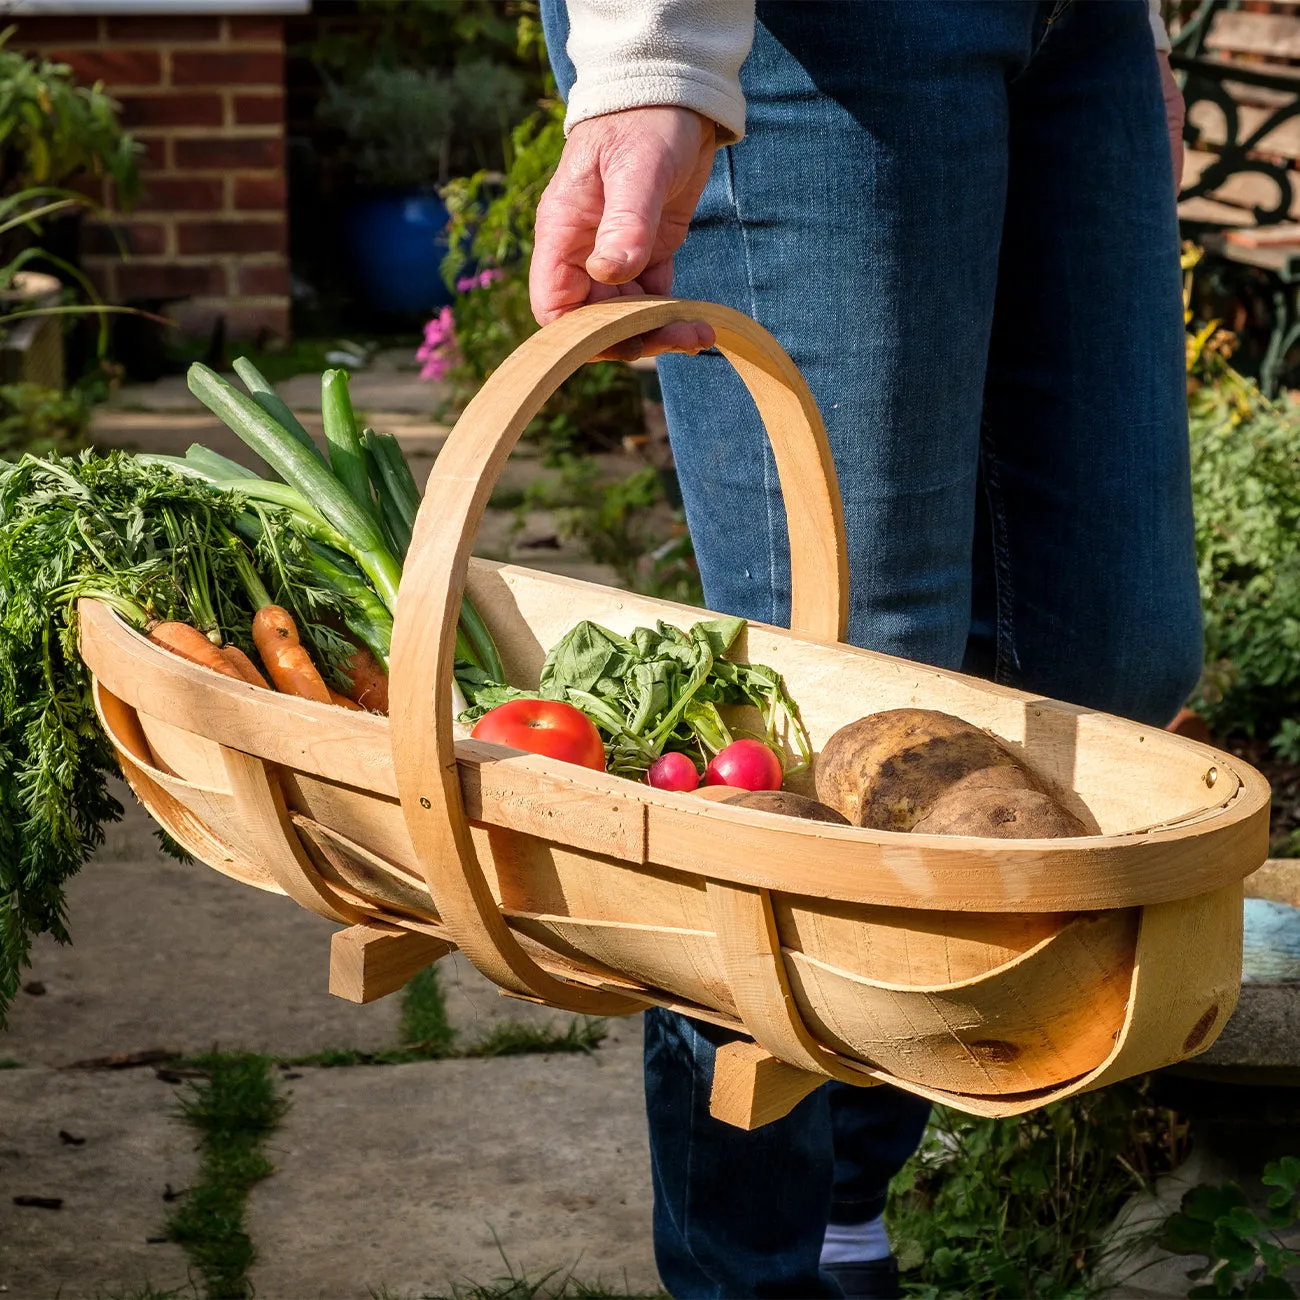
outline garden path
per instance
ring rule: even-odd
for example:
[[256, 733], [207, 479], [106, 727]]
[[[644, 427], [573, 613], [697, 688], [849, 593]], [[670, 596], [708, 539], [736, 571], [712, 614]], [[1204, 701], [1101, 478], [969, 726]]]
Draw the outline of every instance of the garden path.
[[[180, 1248], [160, 1240], [170, 1192], [193, 1186], [198, 1169], [194, 1133], [175, 1117], [188, 1082], [165, 1063], [67, 1068], [88, 1059], [167, 1051], [264, 1050], [283, 1058], [348, 1047], [372, 1050], [397, 1045], [398, 998], [358, 1008], [326, 993], [329, 924], [286, 900], [246, 888], [200, 866], [175, 863], [157, 853], [148, 819], [124, 790], [129, 812], [98, 856], [69, 886], [71, 948], [40, 940], [0, 1045], [0, 1059], [19, 1063], [0, 1074], [0, 1291], [27, 1300], [87, 1298], [185, 1286], [188, 1266]], [[251, 1193], [246, 1224], [260, 1256], [251, 1273], [257, 1294], [273, 1300], [364, 1300], [385, 1285], [393, 1297], [446, 1292], [454, 1280], [485, 1281], [503, 1275], [502, 1250], [516, 1268], [568, 1270], [645, 1291], [657, 1286], [650, 1242], [649, 1172], [639, 1079], [640, 1023], [617, 1021], [596, 1053], [439, 1061], [327, 1069], [284, 1065], [276, 1084], [292, 1105], [265, 1148], [277, 1171]], [[469, 1041], [504, 1017], [568, 1023], [568, 1016], [504, 999], [457, 956], [440, 965], [449, 1019]], [[15, 1205], [15, 1196], [63, 1198], [61, 1210]]]

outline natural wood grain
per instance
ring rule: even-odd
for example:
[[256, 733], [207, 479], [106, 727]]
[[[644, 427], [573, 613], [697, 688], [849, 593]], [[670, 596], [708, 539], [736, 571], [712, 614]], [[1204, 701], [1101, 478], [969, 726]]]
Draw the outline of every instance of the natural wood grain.
[[716, 1119], [742, 1129], [752, 1130], [783, 1117], [825, 1080], [821, 1077], [781, 1062], [755, 1043], [743, 1041], [723, 1045], [716, 1050], [709, 1112]]
[[[499, 986], [522, 997], [601, 1015], [663, 1005], [743, 1034], [747, 1040], [719, 1053], [716, 1106], [735, 1123], [775, 1119], [826, 1077], [893, 1084], [977, 1114], [1008, 1114], [1186, 1057], [1208, 1045], [1231, 1010], [1240, 974], [1241, 883], [1267, 852], [1268, 786], [1246, 763], [1180, 736], [840, 644], [847, 588], [837, 493], [819, 420], [788, 358], [755, 326], [717, 308], [645, 301], [601, 305], [544, 330], [499, 371], [450, 439], [418, 526], [397, 616], [392, 721], [254, 689], [159, 651], [94, 601], [80, 605], [82, 654], [95, 677], [97, 706], [129, 780], [158, 820], [205, 862], [350, 925], [393, 930], [445, 948], [457, 943]], [[1099, 833], [1068, 840], [1012, 841], [867, 831], [763, 814], [453, 737], [447, 698], [454, 617], [465, 585], [497, 638], [511, 681], [531, 684], [549, 647], [583, 617], [624, 632], [662, 618], [685, 628], [703, 611], [522, 569], [469, 560], [468, 551], [494, 478], [533, 408], [587, 354], [677, 314], [710, 318], [772, 428], [795, 540], [795, 632], [750, 624], [734, 654], [778, 668], [802, 706], [815, 751], [842, 725], [870, 712], [915, 704], [955, 714], [997, 735]]]
[[370, 923], [336, 931], [330, 938], [329, 991], [336, 996], [357, 1003], [367, 1003], [397, 991], [404, 986], [419, 972], [453, 950], [453, 945], [416, 932], [376, 923]]

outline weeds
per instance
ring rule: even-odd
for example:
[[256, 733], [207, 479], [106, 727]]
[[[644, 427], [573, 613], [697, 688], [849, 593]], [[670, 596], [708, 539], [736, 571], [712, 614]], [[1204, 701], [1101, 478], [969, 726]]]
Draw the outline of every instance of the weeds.
[[534, 1053], [592, 1052], [607, 1036], [606, 1021], [574, 1016], [564, 1032], [544, 1023], [510, 1020], [499, 1023], [477, 1042], [466, 1047], [460, 1054], [467, 1057], [486, 1058]]
[[183, 1248], [204, 1279], [208, 1300], [242, 1300], [251, 1293], [246, 1273], [256, 1259], [256, 1250], [243, 1225], [246, 1200], [251, 1188], [274, 1171], [262, 1151], [263, 1142], [277, 1126], [288, 1104], [277, 1093], [269, 1056], [213, 1053], [190, 1062], [207, 1077], [191, 1085], [188, 1093], [180, 1098], [180, 1117], [200, 1134], [202, 1155], [201, 1180], [178, 1201], [165, 1226], [166, 1235]]
[[1127, 1199], [1185, 1158], [1188, 1130], [1173, 1112], [1151, 1104], [1147, 1080], [1074, 1097], [1011, 1120], [978, 1119], [938, 1107], [923, 1145], [894, 1183], [888, 1219], [908, 1295], [928, 1300], [996, 1300], [1008, 1296], [1076, 1300], [1098, 1290], [1091, 1277], [1104, 1232]]

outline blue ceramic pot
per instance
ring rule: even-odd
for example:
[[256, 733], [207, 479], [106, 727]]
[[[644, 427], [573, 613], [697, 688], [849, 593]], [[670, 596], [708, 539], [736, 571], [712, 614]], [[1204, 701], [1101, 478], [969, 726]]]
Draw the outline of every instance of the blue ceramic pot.
[[429, 316], [452, 299], [439, 270], [448, 247], [445, 231], [449, 212], [434, 194], [414, 189], [379, 194], [357, 201], [346, 215], [346, 232], [352, 275], [370, 309], [380, 313]]

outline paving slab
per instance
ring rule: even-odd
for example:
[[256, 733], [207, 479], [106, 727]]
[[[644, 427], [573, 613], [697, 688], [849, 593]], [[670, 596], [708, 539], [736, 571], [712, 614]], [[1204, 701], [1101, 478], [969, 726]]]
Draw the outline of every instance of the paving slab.
[[400, 1001], [394, 997], [361, 1007], [328, 994], [328, 949], [334, 926], [289, 900], [241, 885], [202, 865], [177, 863], [158, 853], [149, 818], [124, 788], [118, 793], [128, 812], [102, 852], [68, 886], [71, 946], [38, 939], [23, 985], [43, 988], [41, 996], [20, 992], [11, 1011], [9, 1029], [0, 1033], [0, 1056], [22, 1062], [58, 1065], [89, 1058], [162, 1048], [191, 1052], [213, 1048], [273, 1051], [282, 1055], [301, 1055], [339, 1046], [373, 1050], [396, 1043]]
[[395, 1067], [306, 1070], [292, 1084], [292, 1107], [268, 1147], [278, 1173], [252, 1191], [248, 1223], [261, 1255], [251, 1274], [257, 1295], [282, 1300], [366, 1300], [383, 1287], [394, 1297], [448, 1293], [452, 1282], [485, 1282], [505, 1275], [502, 1257], [534, 1276], [556, 1269], [638, 1291], [659, 1289], [652, 1253], [649, 1160], [642, 1103], [638, 1020], [618, 1024], [614, 1040], [594, 1055], [442, 1061]]
[[[185, 1287], [188, 1279], [187, 1257], [178, 1246], [158, 1240], [169, 1208], [163, 1194], [191, 1186], [199, 1164], [192, 1133], [172, 1117], [177, 1088], [157, 1079], [152, 1070], [68, 1071], [31, 1067], [0, 1072], [0, 1285], [9, 1300], [98, 1300], [106, 1294], [135, 1293], [150, 1285], [163, 1290]], [[14, 1205], [15, 1195], [62, 1199], [58, 1210]]]

